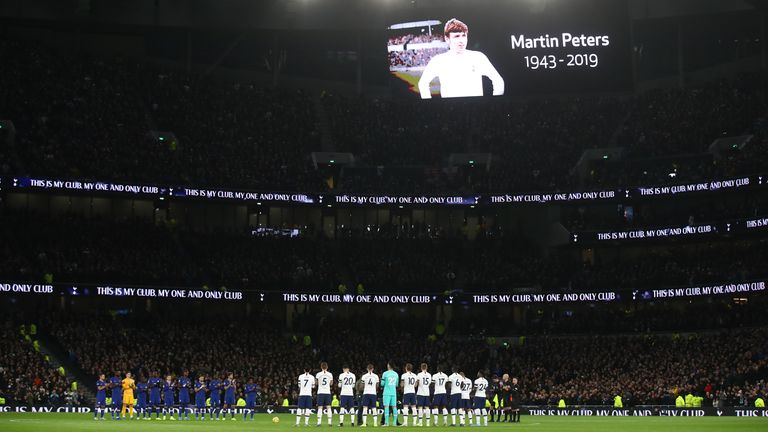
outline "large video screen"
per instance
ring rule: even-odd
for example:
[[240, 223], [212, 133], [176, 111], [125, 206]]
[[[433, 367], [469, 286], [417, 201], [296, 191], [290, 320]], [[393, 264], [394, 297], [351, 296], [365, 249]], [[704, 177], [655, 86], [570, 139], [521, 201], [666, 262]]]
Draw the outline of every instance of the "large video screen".
[[605, 92], [629, 90], [632, 86], [629, 20], [626, 2], [621, 0], [510, 0], [497, 2], [480, 1], [476, 2], [447, 3], [445, 8], [419, 9], [419, 19], [404, 17], [387, 28], [387, 52], [390, 76], [394, 92], [405, 97], [422, 99], [489, 96], [521, 96], [552, 93]]

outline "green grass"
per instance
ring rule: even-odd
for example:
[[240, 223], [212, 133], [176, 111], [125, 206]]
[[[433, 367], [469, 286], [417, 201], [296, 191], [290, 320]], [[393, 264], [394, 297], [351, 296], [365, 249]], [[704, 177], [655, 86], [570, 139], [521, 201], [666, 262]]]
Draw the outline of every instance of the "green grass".
[[[317, 427], [314, 415], [310, 420], [311, 428], [294, 428], [295, 417], [291, 415], [280, 415], [280, 422], [275, 425], [272, 421], [272, 415], [258, 414], [254, 421], [242, 421], [242, 417], [235, 421], [144, 421], [94, 421], [91, 414], [66, 414], [0, 413], [0, 432], [51, 431], [59, 432], [78, 431], [186, 431], [248, 431], [271, 432], [306, 429], [321, 430], [362, 430], [359, 428]], [[630, 432], [651, 431], [655, 432], [758, 431], [768, 431], [768, 418], [722, 417], [627, 417], [617, 418], [595, 417], [536, 417], [524, 416], [521, 423], [507, 424], [492, 424], [488, 427], [470, 429], [485, 432], [515, 431], [552, 432], [572, 431], [577, 432]], [[455, 430], [458, 429], [442, 427], [396, 428], [402, 431]], [[391, 430], [378, 427], [374, 430]], [[373, 429], [369, 423], [367, 430]]]

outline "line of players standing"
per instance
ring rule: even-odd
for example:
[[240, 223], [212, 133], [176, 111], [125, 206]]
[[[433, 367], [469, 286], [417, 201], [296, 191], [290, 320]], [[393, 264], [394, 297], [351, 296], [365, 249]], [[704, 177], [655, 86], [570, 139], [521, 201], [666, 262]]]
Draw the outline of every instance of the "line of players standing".
[[[236, 392], [238, 384], [232, 373], [218, 377], [214, 375], [208, 380], [201, 374], [194, 383], [189, 377], [189, 371], [185, 371], [175, 381], [170, 374], [163, 381], [158, 372], [152, 373], [149, 379], [141, 379], [134, 387], [137, 398], [125, 397], [121, 389], [123, 381], [118, 371], [108, 381], [102, 373], [96, 383], [96, 408], [94, 412], [94, 419], [104, 420], [105, 413], [109, 412], [113, 420], [121, 420], [121, 405], [124, 417], [126, 406], [129, 410], [131, 419], [151, 420], [153, 410], [156, 415], [155, 419], [159, 421], [162, 412], [162, 420], [176, 420], [174, 412], [178, 413], [178, 420], [190, 420], [190, 411], [194, 411], [195, 419], [204, 420], [207, 412], [211, 420], [225, 420], [228, 412], [231, 420], [235, 420]], [[243, 386], [246, 399], [243, 420], [247, 419], [248, 413], [253, 421], [259, 388], [252, 378]], [[107, 407], [106, 393], [111, 390], [112, 394], [111, 406]], [[194, 406], [191, 406], [191, 395], [194, 395]], [[136, 417], [132, 415], [135, 401]], [[130, 372], [125, 375], [130, 379]]]
[[[398, 425], [397, 401], [387, 396], [387, 388], [393, 385], [393, 374], [395, 388], [400, 381], [403, 425], [408, 427], [409, 415], [413, 426], [430, 426], [430, 422], [438, 426], [439, 414], [443, 414], [443, 425], [448, 426], [449, 407], [452, 426], [456, 426], [456, 417], [459, 416], [459, 426], [472, 425], [479, 426], [488, 426], [490, 412], [491, 422], [495, 413], [497, 422], [501, 421], [501, 414], [505, 413], [505, 421], [520, 421], [519, 411], [520, 393], [517, 378], [510, 379], [509, 374], [504, 374], [501, 380], [489, 383], [482, 372], [477, 372], [477, 378], [473, 381], [464, 374], [460, 367], [454, 366], [449, 377], [439, 365], [435, 374], [429, 374], [427, 363], [422, 363], [418, 374], [413, 373], [411, 363], [405, 364], [405, 372], [398, 378], [390, 362], [387, 370], [381, 377], [381, 385], [384, 389], [383, 402], [384, 411], [383, 426], [389, 425], [390, 410], [394, 417], [394, 424]], [[350, 422], [353, 427], [359, 414], [362, 418], [360, 422], [362, 427], [367, 427], [369, 413], [377, 417], [377, 390], [380, 380], [372, 365], [368, 364], [366, 373], [358, 381], [345, 364], [336, 384], [340, 390], [339, 425], [344, 426], [344, 415], [349, 414]], [[333, 424], [331, 405], [332, 398], [333, 376], [328, 370], [328, 363], [322, 362], [320, 372], [313, 376], [309, 367], [298, 377], [299, 397], [295, 426], [299, 426], [303, 417], [305, 426], [309, 426], [309, 420], [313, 406], [312, 401], [313, 391], [316, 387], [317, 427], [322, 424], [323, 415], [327, 416], [328, 426]], [[378, 426], [378, 422], [374, 419], [373, 426]]]

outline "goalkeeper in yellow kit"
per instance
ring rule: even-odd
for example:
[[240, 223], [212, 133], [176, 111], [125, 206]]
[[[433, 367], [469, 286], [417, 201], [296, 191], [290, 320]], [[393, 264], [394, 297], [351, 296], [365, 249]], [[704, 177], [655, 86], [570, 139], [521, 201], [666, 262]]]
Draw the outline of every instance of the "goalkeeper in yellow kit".
[[135, 401], [134, 398], [134, 391], [136, 388], [135, 382], [130, 372], [127, 372], [125, 379], [122, 380], [122, 387], [123, 393], [121, 415], [122, 418], [125, 418], [126, 408], [128, 408], [130, 418], [133, 419], [133, 415], [134, 413], [133, 409]]

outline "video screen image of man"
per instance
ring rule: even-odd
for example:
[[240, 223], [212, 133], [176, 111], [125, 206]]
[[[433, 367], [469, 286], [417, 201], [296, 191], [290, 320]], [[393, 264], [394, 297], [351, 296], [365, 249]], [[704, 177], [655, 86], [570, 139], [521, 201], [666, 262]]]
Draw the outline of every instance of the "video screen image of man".
[[504, 80], [489, 60], [486, 55], [481, 52], [467, 49], [469, 34], [468, 26], [460, 20], [453, 18], [446, 22], [444, 29], [444, 37], [449, 46], [449, 50], [432, 58], [424, 70], [418, 83], [419, 92], [422, 99], [428, 99], [432, 97], [430, 85], [436, 77], [439, 81], [440, 94], [441, 98], [472, 97], [483, 96], [483, 76], [488, 77], [492, 84], [493, 96], [504, 95]]

